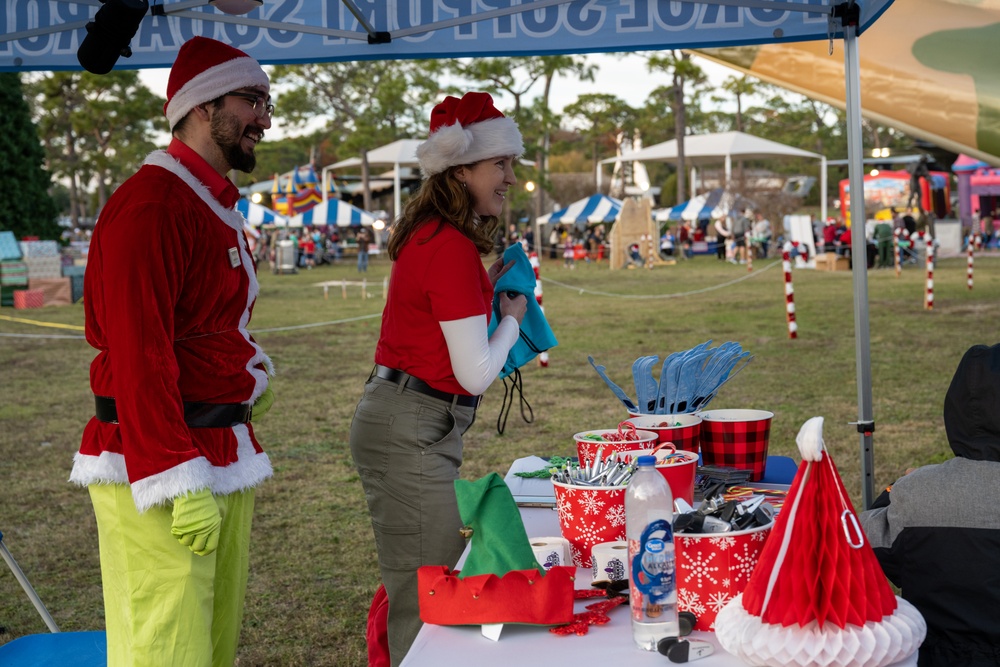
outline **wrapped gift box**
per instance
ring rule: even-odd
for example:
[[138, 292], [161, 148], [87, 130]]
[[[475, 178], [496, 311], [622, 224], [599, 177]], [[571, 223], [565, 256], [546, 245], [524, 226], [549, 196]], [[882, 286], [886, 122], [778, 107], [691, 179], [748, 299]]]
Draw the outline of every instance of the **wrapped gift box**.
[[14, 292], [13, 305], [15, 309], [20, 309], [39, 308], [43, 306], [44, 302], [44, 291], [28, 289], [26, 290], [18, 290]]
[[13, 232], [9, 231], [0, 231], [0, 260], [20, 260], [22, 256], [21, 251]]
[[37, 291], [42, 293], [43, 297], [43, 301], [41, 305], [47, 306], [54, 305], [69, 305], [73, 303], [72, 296], [71, 278], [61, 278], [41, 279], [31, 278], [29, 281], [29, 291]]

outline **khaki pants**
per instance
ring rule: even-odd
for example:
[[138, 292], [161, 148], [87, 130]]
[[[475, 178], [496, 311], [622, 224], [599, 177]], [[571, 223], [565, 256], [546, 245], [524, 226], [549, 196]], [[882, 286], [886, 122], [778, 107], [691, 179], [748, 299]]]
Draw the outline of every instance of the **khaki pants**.
[[410, 390], [376, 377], [369, 380], [351, 423], [350, 446], [365, 492], [372, 520], [381, 575], [389, 598], [388, 629], [391, 662], [394, 667], [401, 662], [420, 628], [416, 570], [423, 565], [455, 565], [464, 550], [465, 542], [458, 532], [461, 524], [454, 487], [462, 461], [462, 435], [475, 421], [475, 408], [454, 405]]
[[233, 667], [240, 632], [247, 579], [250, 531], [254, 502], [253, 490], [216, 497], [223, 520], [218, 550], [206, 556], [197, 556], [171, 534], [172, 506], [154, 507], [138, 515], [129, 486], [119, 483], [89, 486], [98, 526], [108, 650], [108, 667]]

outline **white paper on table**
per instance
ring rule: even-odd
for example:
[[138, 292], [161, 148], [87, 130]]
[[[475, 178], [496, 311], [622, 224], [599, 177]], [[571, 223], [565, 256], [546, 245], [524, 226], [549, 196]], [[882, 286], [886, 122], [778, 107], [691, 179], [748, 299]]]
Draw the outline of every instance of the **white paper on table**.
[[555, 507], [556, 502], [552, 483], [550, 479], [540, 478], [525, 478], [519, 477], [514, 473], [521, 472], [533, 472], [550, 465], [548, 461], [537, 456], [530, 456], [515, 460], [504, 478], [518, 506]]

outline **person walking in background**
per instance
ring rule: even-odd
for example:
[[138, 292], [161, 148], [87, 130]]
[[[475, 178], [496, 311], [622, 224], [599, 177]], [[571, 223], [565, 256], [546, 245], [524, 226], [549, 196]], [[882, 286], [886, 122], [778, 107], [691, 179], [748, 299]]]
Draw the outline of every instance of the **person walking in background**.
[[727, 258], [727, 247], [728, 240], [732, 237], [732, 233], [729, 223], [729, 218], [726, 216], [719, 216], [714, 219], [713, 227], [715, 234], [717, 259], [722, 260]]
[[371, 240], [367, 229], [362, 228], [359, 232], [356, 238], [357, 242], [357, 269], [358, 273], [367, 272], [369, 261], [369, 248]]
[[252, 423], [270, 407], [272, 363], [246, 329], [259, 286], [243, 232], [243, 216], [234, 209], [240, 194], [226, 175], [231, 170], [253, 172], [256, 147], [272, 124], [269, 79], [255, 59], [221, 42], [196, 36], [181, 46], [168, 79], [165, 113], [173, 136], [167, 149], [150, 154], [138, 172], [125, 181], [109, 199], [94, 232], [85, 281], [85, 324], [87, 341], [98, 351], [89, 371], [97, 415], [87, 423], [69, 479], [89, 489], [96, 517], [103, 586], [108, 665], [115, 667], [229, 667], [235, 662], [248, 574], [250, 532], [255, 487], [272, 475], [271, 463], [256, 440]]
[[[497, 110], [489, 94], [470, 91], [460, 99], [449, 96], [432, 110], [429, 138], [417, 148], [417, 156], [425, 181], [407, 204], [389, 240], [388, 252], [393, 264], [373, 369], [351, 423], [350, 446], [371, 514], [382, 580], [388, 597], [388, 641], [392, 666], [401, 663], [420, 627], [416, 571], [420, 565], [455, 565], [465, 547], [454, 487], [463, 458], [462, 436], [474, 421], [480, 395], [495, 380], [518, 336], [527, 305], [524, 295], [499, 294], [498, 313], [493, 313], [494, 285], [508, 268], [499, 259], [486, 270], [481, 257], [492, 252], [507, 192], [515, 185], [514, 162], [523, 152], [523, 142], [516, 124]], [[491, 315], [502, 319], [491, 337], [486, 336]]]
[[885, 221], [880, 221], [875, 225], [874, 232], [875, 242], [877, 246], [878, 254], [878, 268], [894, 268], [895, 262], [893, 255], [893, 230], [889, 223]]
[[573, 235], [564, 228], [561, 235], [561, 239], [563, 244], [563, 250], [564, 268], [575, 269], [575, 252]]
[[918, 654], [920, 667], [985, 667], [1000, 664], [1000, 617], [995, 613], [1000, 603], [1000, 524], [1000, 487], [995, 483], [1000, 475], [1000, 345], [976, 345], [965, 351], [944, 398], [943, 418], [947, 439], [954, 457], [940, 463], [909, 470], [858, 517], [887, 578], [901, 589], [900, 595], [919, 610], [927, 624], [927, 634]]
[[560, 240], [559, 231], [557, 227], [554, 224], [549, 236], [549, 258], [553, 260], [558, 259], [558, 249]]

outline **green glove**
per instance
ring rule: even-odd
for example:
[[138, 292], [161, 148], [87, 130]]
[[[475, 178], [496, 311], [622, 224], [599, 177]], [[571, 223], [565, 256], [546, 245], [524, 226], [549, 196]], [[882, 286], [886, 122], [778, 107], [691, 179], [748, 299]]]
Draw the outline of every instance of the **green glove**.
[[170, 533], [197, 555], [205, 556], [215, 551], [218, 546], [222, 520], [218, 505], [209, 489], [202, 489], [174, 499], [172, 515], [173, 519]]
[[265, 390], [254, 403], [251, 410], [251, 422], [255, 422], [269, 411], [274, 402], [274, 395], [270, 383]]

